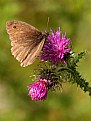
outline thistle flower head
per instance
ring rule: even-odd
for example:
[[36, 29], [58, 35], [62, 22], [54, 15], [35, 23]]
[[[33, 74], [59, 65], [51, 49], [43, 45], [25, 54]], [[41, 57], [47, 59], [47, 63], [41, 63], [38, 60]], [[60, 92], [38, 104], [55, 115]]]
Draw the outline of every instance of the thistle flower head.
[[67, 36], [65, 35], [60, 32], [60, 28], [58, 28], [58, 30], [54, 33], [52, 30], [51, 33], [48, 37], [48, 39], [45, 43], [43, 50], [43, 52], [41, 58], [45, 61], [49, 60], [53, 62], [55, 65], [57, 62], [61, 62], [66, 63], [64, 58], [65, 54], [69, 53], [71, 49], [71, 48], [68, 47], [68, 46], [70, 43], [70, 39], [65, 37]]
[[32, 84], [28, 85], [29, 93], [28, 95], [31, 96], [32, 100], [45, 100], [47, 98], [48, 86], [48, 81], [45, 79], [38, 79], [40, 80]]

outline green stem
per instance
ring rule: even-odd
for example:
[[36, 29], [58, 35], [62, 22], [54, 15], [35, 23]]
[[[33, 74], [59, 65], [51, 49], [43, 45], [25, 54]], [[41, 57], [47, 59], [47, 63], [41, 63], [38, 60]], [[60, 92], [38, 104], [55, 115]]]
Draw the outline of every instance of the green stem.
[[[78, 71], [77, 72], [75, 68], [73, 69], [65, 67], [61, 67], [56, 70], [58, 71], [65, 71], [66, 70], [69, 74], [70, 72], [70, 76], [71, 74], [70, 82], [78, 84], [76, 85], [78, 86], [79, 85], [81, 89], [85, 92], [89, 91], [87, 92], [89, 92], [89, 96], [91, 96], [91, 87], [87, 81], [86, 83], [86, 80], [82, 78]], [[73, 77], [73, 81], [72, 79]], [[71, 82], [71, 80], [72, 80], [72, 81]]]

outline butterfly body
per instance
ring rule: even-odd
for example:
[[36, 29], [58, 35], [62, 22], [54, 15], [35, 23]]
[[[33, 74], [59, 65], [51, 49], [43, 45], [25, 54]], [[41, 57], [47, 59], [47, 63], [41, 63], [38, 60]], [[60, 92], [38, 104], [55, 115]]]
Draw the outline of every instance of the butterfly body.
[[35, 61], [36, 57], [38, 57], [41, 51], [45, 41], [47, 39], [48, 35], [49, 34], [45, 32], [41, 32], [37, 29], [29, 24], [26, 23], [21, 21], [13, 20], [12, 21], [8, 21], [6, 25], [6, 29], [8, 34], [9, 34], [9, 37], [11, 41], [11, 47], [12, 45], [11, 51], [14, 56], [14, 57], [22, 64], [20, 65], [24, 67], [29, 65], [31, 64]]

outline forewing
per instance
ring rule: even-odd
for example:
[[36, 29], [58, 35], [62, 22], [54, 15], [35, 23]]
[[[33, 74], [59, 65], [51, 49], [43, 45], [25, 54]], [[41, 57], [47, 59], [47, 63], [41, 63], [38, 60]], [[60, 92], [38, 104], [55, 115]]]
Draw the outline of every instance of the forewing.
[[[22, 66], [26, 66], [32, 64], [33, 60], [36, 60], [34, 59], [35, 57], [36, 55], [37, 57], [40, 52], [42, 48], [42, 47], [40, 47], [41, 49], [40, 48], [38, 52], [36, 52], [35, 56], [33, 54], [35, 49], [33, 48], [36, 48], [36, 51], [40, 45], [43, 46], [44, 40], [42, 43], [42, 33], [34, 27], [24, 22], [14, 20], [12, 21], [7, 22], [6, 27], [7, 32], [9, 35], [9, 37], [11, 41], [11, 47], [12, 45], [11, 51], [15, 58], [19, 61], [20, 61], [20, 62]], [[29, 58], [30, 56], [30, 60]], [[32, 57], [33, 59], [31, 59]]]
[[21, 62], [21, 66], [23, 66], [24, 67], [29, 65], [32, 64], [40, 53], [45, 41], [45, 37], [38, 45], [34, 47], [30, 53], [28, 55], [26, 59]]

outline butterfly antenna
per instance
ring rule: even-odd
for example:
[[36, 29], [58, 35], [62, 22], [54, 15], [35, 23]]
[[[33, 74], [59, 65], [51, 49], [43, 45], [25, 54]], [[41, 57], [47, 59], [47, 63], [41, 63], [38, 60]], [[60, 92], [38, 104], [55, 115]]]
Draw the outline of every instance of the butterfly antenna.
[[46, 27], [45, 32], [47, 30], [49, 22], [49, 18], [48, 16]]

